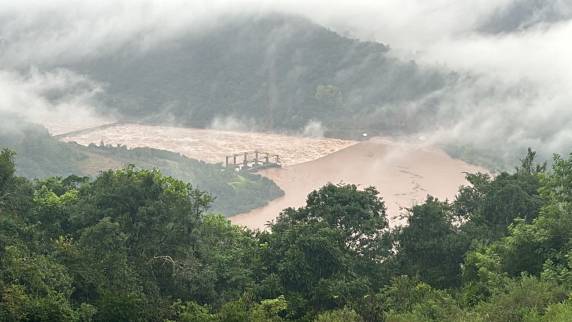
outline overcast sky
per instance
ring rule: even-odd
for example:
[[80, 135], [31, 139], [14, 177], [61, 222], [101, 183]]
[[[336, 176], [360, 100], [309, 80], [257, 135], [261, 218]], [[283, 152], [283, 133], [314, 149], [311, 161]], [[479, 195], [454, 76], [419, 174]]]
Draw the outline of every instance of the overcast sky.
[[[101, 88], [78, 75], [64, 71], [50, 71], [50, 65], [111, 53], [119, 46], [136, 40], [142, 51], [166, 38], [175, 37], [187, 32], [202, 32], [219, 23], [229, 14], [280, 12], [301, 15], [342, 34], [362, 39], [382, 42], [392, 47], [392, 55], [479, 76], [450, 89], [440, 113], [445, 117], [450, 114], [467, 114], [464, 118], [428, 136], [444, 142], [454, 138], [477, 144], [500, 140], [520, 146], [531, 145], [540, 150], [561, 152], [572, 147], [572, 0], [475, 0], [471, 1], [437, 0], [212, 0], [204, 1], [182, 0], [100, 0], [96, 1], [44, 0], [0, 0], [0, 111], [80, 108], [85, 111], [92, 94]], [[64, 102], [50, 102], [42, 95], [53, 86], [78, 88], [75, 96]], [[35, 66], [41, 71], [21, 72]], [[497, 89], [493, 94], [490, 90], [492, 85]]]

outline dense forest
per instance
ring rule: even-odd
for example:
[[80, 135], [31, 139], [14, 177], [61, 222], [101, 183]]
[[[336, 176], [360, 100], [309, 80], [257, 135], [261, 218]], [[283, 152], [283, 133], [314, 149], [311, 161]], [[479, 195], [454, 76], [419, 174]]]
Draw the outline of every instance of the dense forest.
[[[192, 182], [195, 187], [207, 192], [215, 197], [212, 209], [228, 216], [248, 211], [263, 206], [269, 201], [283, 195], [281, 189], [269, 179], [246, 171], [237, 172], [218, 165], [191, 159], [172, 152], [149, 148], [139, 148], [129, 149], [124, 146], [97, 145], [83, 146], [78, 144], [61, 142], [51, 135], [43, 127], [6, 117], [0, 120], [0, 146], [7, 147], [17, 152], [16, 158], [17, 174], [31, 179], [44, 178], [52, 176], [66, 177], [70, 175], [85, 176], [94, 176], [103, 170], [123, 167], [129, 164], [135, 164], [144, 169], [158, 169], [163, 173], [186, 182]], [[17, 129], [11, 129], [8, 124], [17, 125]]]
[[406, 225], [389, 230], [384, 202], [374, 188], [359, 189], [353, 185], [327, 185], [308, 195], [306, 207], [285, 209], [267, 231], [250, 231], [231, 224], [224, 217], [208, 211], [212, 197], [190, 185], [152, 170], [139, 169], [132, 166], [104, 172], [94, 178], [73, 176], [30, 180], [15, 175], [14, 152], [4, 149], [0, 156], [0, 321], [433, 321], [571, 321], [572, 261], [572, 158], [555, 157], [550, 169], [534, 161], [535, 153], [530, 151], [514, 171], [491, 177], [485, 174], [467, 174], [470, 185], [461, 187], [454, 201], [444, 201], [428, 196], [427, 200], [409, 210]]

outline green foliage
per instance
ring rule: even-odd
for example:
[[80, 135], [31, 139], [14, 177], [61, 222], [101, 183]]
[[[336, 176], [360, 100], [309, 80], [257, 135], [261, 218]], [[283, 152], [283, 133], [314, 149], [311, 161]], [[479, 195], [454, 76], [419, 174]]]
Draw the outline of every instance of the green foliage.
[[517, 219], [522, 219], [526, 222], [531, 222], [537, 215], [543, 203], [538, 191], [540, 183], [538, 174], [517, 170], [515, 174], [501, 173], [492, 180], [488, 175], [478, 174], [467, 174], [467, 179], [472, 185], [468, 187], [462, 187], [453, 205], [456, 215], [472, 223], [465, 228], [466, 232], [471, 233], [471, 230], [477, 230], [473, 233], [480, 235], [479, 240], [492, 241], [506, 235], [508, 227]]
[[[1, 314], [20, 320], [62, 320], [141, 321], [169, 316], [171, 298], [187, 299], [191, 297], [205, 301], [225, 301], [235, 299], [252, 281], [248, 257], [256, 245], [249, 233], [231, 225], [223, 217], [209, 217], [203, 221], [203, 214], [212, 200], [209, 195], [173, 178], [162, 176], [157, 170], [139, 170], [130, 166], [120, 170], [103, 172], [94, 180], [76, 177], [47, 179], [35, 182], [30, 208], [11, 217], [1, 218], [3, 224], [0, 228], [1, 263], [2, 299], [11, 303]], [[224, 268], [235, 260], [245, 260], [243, 270], [229, 271]], [[208, 297], [201, 296], [208, 285], [214, 285], [215, 294]], [[214, 272], [208, 279], [195, 272], [203, 270]], [[217, 293], [229, 287], [228, 295], [218, 299]], [[36, 234], [27, 237], [26, 229], [35, 229]], [[237, 245], [227, 249], [222, 238], [226, 238], [227, 245]], [[35, 311], [49, 315], [35, 317]], [[40, 255], [39, 251], [50, 253], [50, 257]], [[208, 253], [216, 248], [217, 254]], [[8, 246], [15, 243], [23, 247]]]
[[346, 308], [335, 310], [327, 311], [318, 315], [314, 322], [362, 322], [363, 320], [361, 316], [353, 310]]
[[510, 321], [523, 321], [530, 315], [543, 314], [546, 308], [551, 304], [563, 301], [566, 297], [566, 293], [561, 286], [550, 282], [545, 282], [533, 277], [525, 276], [514, 280], [509, 280], [504, 288], [497, 291], [489, 300], [478, 305], [475, 310], [484, 320], [493, 322], [497, 321], [501, 322]]
[[464, 283], [462, 292], [464, 303], [472, 305], [486, 299], [492, 295], [496, 290], [501, 289], [507, 283], [508, 277], [503, 271], [500, 257], [489, 248], [485, 247], [481, 247], [466, 254], [462, 272], [463, 281]]
[[427, 284], [405, 276], [401, 276], [392, 280], [391, 284], [383, 290], [380, 299], [385, 304], [386, 318], [389, 321], [411, 320], [422, 321], [437, 321], [452, 320], [460, 311], [452, 297], [447, 292], [434, 289]]
[[144, 298], [142, 294], [133, 293], [115, 292], [110, 291], [101, 293], [99, 298], [95, 305], [98, 309], [95, 319], [99, 321], [146, 321], [151, 320], [151, 312], [146, 312]]
[[174, 320], [169, 320], [167, 321], [190, 322], [211, 322], [218, 321], [215, 315], [210, 313], [208, 308], [200, 305], [195, 302], [191, 301], [183, 303], [179, 300], [174, 303], [171, 308], [173, 312], [173, 316]]
[[392, 230], [388, 228], [384, 204], [373, 187], [360, 190], [354, 185], [327, 185], [309, 195], [305, 207], [284, 210], [268, 231], [254, 232], [232, 225], [223, 215], [204, 215], [213, 197], [194, 186], [161, 174], [159, 170], [138, 169], [133, 166], [103, 172], [94, 179], [76, 176], [48, 178], [31, 182], [14, 175], [13, 153], [3, 151], [3, 197], [0, 207], [0, 321], [311, 321], [567, 321], [571, 319], [572, 263], [572, 160], [556, 157], [551, 171], [534, 165], [531, 152], [514, 174], [501, 174], [494, 178], [484, 175], [469, 176], [473, 186], [463, 187], [454, 203], [442, 202], [432, 197], [411, 209], [406, 226]]
[[217, 280], [210, 278], [203, 280], [200, 285], [190, 286], [197, 289], [196, 293], [201, 294], [201, 299], [219, 306], [224, 303], [240, 297], [247, 290], [255, 286], [257, 268], [260, 264], [258, 249], [258, 244], [252, 233], [230, 223], [227, 219], [220, 215], [207, 215], [204, 219], [197, 232], [199, 242], [196, 251], [206, 265], [202, 267], [201, 275], [210, 276], [218, 276]]
[[518, 174], [531, 175], [540, 174], [545, 172], [547, 168], [547, 163], [545, 162], [541, 164], [536, 163], [536, 157], [537, 153], [530, 148], [528, 148], [526, 156], [520, 160], [522, 164], [518, 167], [516, 167], [516, 173]]
[[285, 315], [288, 304], [283, 295], [273, 299], [264, 299], [257, 303], [252, 301], [254, 300], [248, 296], [244, 296], [237, 300], [225, 303], [218, 312], [217, 317], [219, 321], [230, 322], [252, 321], [255, 322], [279, 322], [285, 320], [283, 316]]
[[166, 175], [188, 182], [192, 182], [195, 187], [210, 193], [215, 199], [211, 206], [213, 211], [222, 213], [228, 216], [248, 211], [264, 205], [269, 201], [284, 194], [270, 179], [245, 171], [237, 172], [231, 169], [226, 169], [219, 165], [215, 165], [187, 158], [176, 153], [148, 148], [141, 148], [127, 149], [123, 147], [101, 146], [90, 145], [87, 149], [80, 147], [90, 153], [95, 153], [101, 156], [111, 159], [120, 164], [136, 164], [139, 168], [150, 169], [157, 169]]
[[246, 304], [244, 298], [239, 300], [231, 301], [224, 304], [220, 309], [218, 313], [218, 316], [221, 321], [230, 322], [236, 322], [247, 321], [249, 317], [249, 307], [247, 303]]
[[387, 227], [387, 222], [384, 203], [378, 196], [377, 190], [373, 187], [369, 187], [362, 191], [358, 190], [355, 185], [337, 185], [329, 184], [308, 195], [306, 207], [295, 210], [291, 208], [285, 210], [279, 217], [276, 223], [272, 225], [272, 231], [279, 234], [286, 229], [304, 225], [321, 227], [333, 230], [342, 240], [346, 246], [357, 254], [372, 256], [378, 255], [382, 256], [386, 255], [383, 242], [383, 232]]
[[532, 314], [526, 316], [525, 321], [528, 322], [567, 322], [572, 320], [572, 305], [570, 300], [561, 303], [553, 304], [547, 307], [544, 315]]
[[26, 250], [15, 246], [6, 246], [0, 261], [0, 296], [2, 300], [0, 307], [0, 320], [31, 321], [76, 321], [76, 313], [70, 302], [70, 298], [72, 291], [71, 278], [67, 273], [66, 268], [60, 264], [45, 256], [33, 254]]
[[543, 202], [537, 217], [531, 221], [523, 219], [515, 220], [513, 225], [509, 226], [509, 235], [491, 245], [489, 253], [496, 254], [501, 260], [502, 269], [513, 276], [518, 276], [522, 271], [537, 275], [545, 268], [546, 263], [558, 270], [569, 270], [569, 263], [567, 257], [569, 252], [572, 238], [572, 219], [569, 214], [571, 209], [571, 190], [567, 185], [572, 172], [572, 159], [564, 160], [556, 155], [552, 171], [541, 175], [541, 185], [539, 189]]
[[30, 183], [25, 179], [14, 176], [15, 172], [15, 166], [14, 153], [12, 150], [2, 149], [0, 153], [0, 219], [3, 211], [11, 212], [14, 211], [25, 212], [31, 207], [32, 199], [32, 188]]
[[270, 299], [262, 300], [259, 304], [255, 305], [251, 312], [249, 320], [255, 322], [276, 322], [283, 321], [283, 318], [279, 315], [286, 311], [287, 307], [287, 302], [283, 296], [279, 296], [278, 298], [274, 299]]
[[83, 153], [72, 148], [67, 143], [61, 142], [50, 136], [47, 130], [41, 126], [25, 122], [13, 116], [0, 113], [0, 147], [6, 147], [18, 153], [13, 157], [17, 167], [16, 173], [19, 175], [24, 175], [29, 178], [40, 178], [50, 176], [64, 176], [81, 173], [81, 168], [79, 165], [87, 156]]
[[367, 188], [361, 192], [355, 185], [335, 185], [329, 184], [309, 195], [306, 207], [295, 209], [286, 209], [271, 227], [273, 233], [260, 236], [266, 245], [263, 251], [264, 260], [268, 268], [268, 278], [277, 279], [279, 290], [284, 291], [293, 315], [300, 316], [306, 312], [318, 312], [322, 310], [338, 307], [360, 299], [382, 282], [381, 268], [378, 261], [389, 255], [389, 245], [385, 231], [387, 224], [384, 205], [374, 188]]
[[[215, 199], [211, 206], [212, 211], [230, 216], [263, 206], [272, 200], [283, 195], [283, 191], [272, 181], [262, 176], [246, 171], [237, 172], [225, 168], [218, 164], [211, 164], [188, 158], [176, 153], [150, 148], [140, 148], [128, 149], [124, 146], [92, 145], [86, 147], [78, 144], [60, 142], [43, 128], [8, 116], [4, 118], [0, 114], [0, 147], [5, 146], [12, 150], [4, 150], [0, 155], [0, 206], [6, 193], [2, 193], [4, 182], [16, 174], [32, 179], [41, 179], [40, 185], [45, 184], [58, 195], [66, 185], [76, 185], [89, 176], [97, 175], [101, 171], [105, 171], [111, 168], [120, 168], [129, 164], [134, 164], [141, 168], [150, 170], [157, 169], [166, 175], [171, 176], [186, 182], [192, 182], [195, 187], [210, 193]], [[15, 126], [17, 130], [3, 130], [4, 123]], [[64, 182], [55, 178], [44, 180], [50, 176], [59, 176], [71, 182]], [[54, 184], [63, 185], [55, 188]]]
[[397, 250], [396, 262], [397, 270], [404, 274], [416, 277], [432, 286], [444, 288], [456, 286], [460, 283], [462, 257], [469, 247], [469, 242], [455, 227], [449, 204], [429, 197], [425, 203], [411, 209], [407, 225], [395, 231], [395, 246]]
[[16, 154], [12, 151], [7, 149], [3, 149], [0, 153], [0, 194], [4, 190], [6, 185], [7, 185], [8, 181], [12, 179], [15, 172], [14, 155]]

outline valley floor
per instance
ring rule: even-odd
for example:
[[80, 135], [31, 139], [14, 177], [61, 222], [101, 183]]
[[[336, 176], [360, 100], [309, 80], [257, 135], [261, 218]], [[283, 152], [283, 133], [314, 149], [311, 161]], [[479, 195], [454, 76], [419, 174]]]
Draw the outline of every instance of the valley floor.
[[287, 166], [314, 160], [355, 144], [355, 141], [326, 138], [314, 138], [270, 133], [226, 131], [209, 129], [200, 129], [134, 124], [116, 124], [107, 126], [60, 135], [61, 140], [68, 142], [76, 142], [83, 145], [104, 143], [114, 145], [121, 144], [130, 148], [137, 147], [147, 147], [166, 150], [180, 153], [190, 158], [201, 160], [211, 163], [223, 163], [227, 155], [238, 154], [257, 150], [279, 155], [283, 166]]
[[428, 194], [443, 199], [453, 199], [459, 187], [465, 183], [465, 172], [487, 171], [453, 158], [438, 148], [421, 144], [399, 142], [382, 138], [375, 138], [362, 142], [324, 138], [310, 138], [267, 133], [225, 131], [130, 124], [116, 124], [61, 136], [61, 140], [86, 145], [91, 143], [120, 144], [129, 147], [149, 147], [177, 152], [189, 157], [212, 163], [223, 163], [226, 155], [257, 150], [280, 155], [284, 167], [263, 170], [259, 173], [273, 180], [285, 192], [285, 196], [275, 199], [265, 206], [230, 218], [232, 222], [255, 229], [264, 229], [267, 222], [273, 220], [283, 208], [304, 206], [307, 194], [329, 182], [336, 183], [352, 183], [362, 187], [376, 186], [387, 205], [391, 225], [396, 226], [403, 222], [402, 216], [405, 209], [424, 201]]
[[362, 187], [375, 186], [385, 202], [391, 227], [402, 224], [404, 209], [423, 202], [429, 194], [440, 199], [453, 199], [460, 185], [467, 184], [465, 180], [465, 172], [486, 172], [486, 170], [452, 158], [440, 149], [412, 144], [394, 142], [386, 139], [374, 138], [369, 141], [360, 143], [316, 160], [279, 169], [262, 170], [261, 174], [271, 179], [285, 192], [284, 196], [274, 200], [264, 207], [231, 217], [233, 223], [253, 228], [264, 229], [267, 222], [272, 220], [286, 207], [301, 207], [305, 204], [308, 193], [328, 183], [351, 183]]

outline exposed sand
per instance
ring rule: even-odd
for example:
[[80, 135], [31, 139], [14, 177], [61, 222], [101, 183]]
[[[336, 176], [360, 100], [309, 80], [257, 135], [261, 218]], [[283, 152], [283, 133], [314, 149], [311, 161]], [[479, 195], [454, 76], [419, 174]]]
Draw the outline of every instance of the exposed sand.
[[87, 145], [91, 143], [99, 144], [102, 140], [105, 144], [121, 144], [130, 148], [135, 147], [148, 147], [167, 150], [180, 153], [188, 157], [212, 163], [223, 163], [227, 155], [242, 153], [256, 150], [279, 155], [282, 165], [287, 166], [314, 160], [340, 150], [357, 143], [353, 141], [324, 138], [311, 138], [267, 133], [222, 131], [218, 130], [185, 128], [131, 124], [118, 124], [61, 136], [61, 140], [68, 142], [74, 141], [80, 144]]
[[397, 143], [385, 139], [378, 138], [360, 143], [316, 160], [280, 169], [266, 169], [260, 173], [275, 181], [285, 192], [285, 196], [272, 201], [266, 206], [230, 218], [233, 223], [256, 229], [264, 229], [267, 222], [272, 220], [286, 207], [299, 207], [304, 205], [308, 193], [328, 183], [352, 183], [362, 187], [373, 186], [377, 187], [386, 204], [391, 227], [402, 224], [403, 208], [408, 208], [425, 200], [426, 196], [430, 194], [441, 199], [453, 199], [460, 185], [466, 184], [464, 172], [486, 171], [481, 168], [467, 164], [462, 161], [453, 159], [440, 149], [405, 143]]

